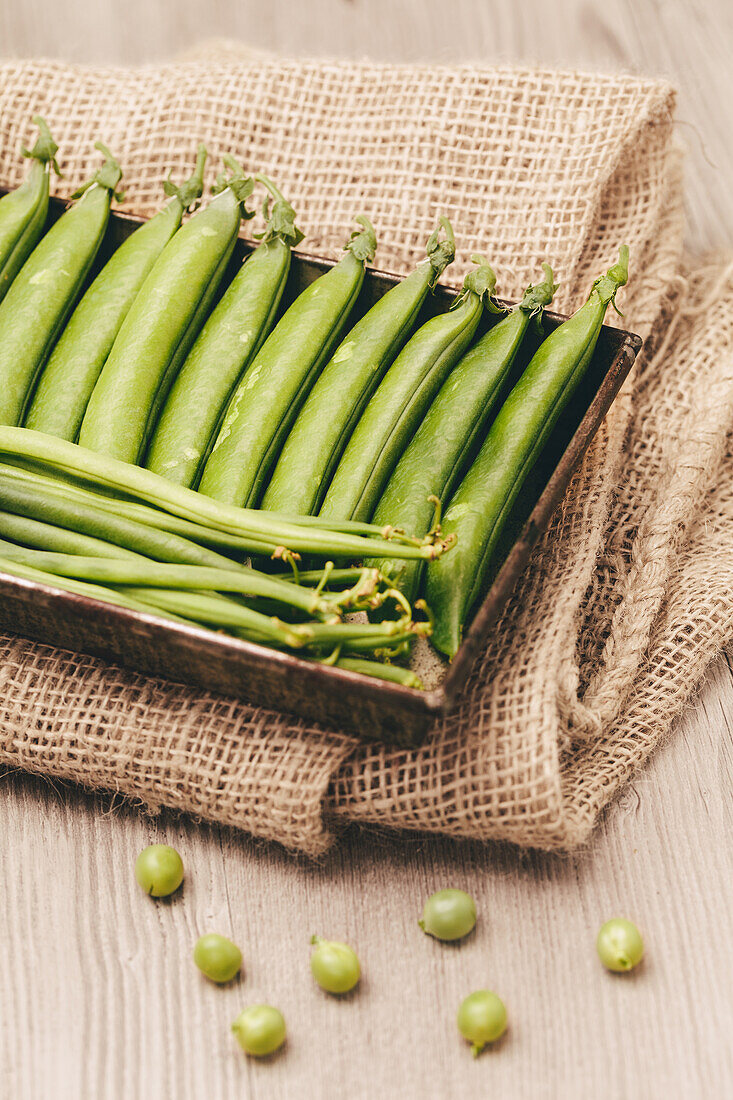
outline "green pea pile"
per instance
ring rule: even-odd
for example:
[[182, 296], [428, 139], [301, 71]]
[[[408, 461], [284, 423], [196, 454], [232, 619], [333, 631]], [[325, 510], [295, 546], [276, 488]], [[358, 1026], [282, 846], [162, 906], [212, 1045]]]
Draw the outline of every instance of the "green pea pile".
[[[455, 942], [468, 936], [476, 927], [477, 913], [475, 900], [462, 889], [446, 888], [435, 892], [426, 901], [418, 925], [426, 934], [442, 942]], [[471, 1044], [472, 1055], [476, 1058], [486, 1045], [496, 1042], [506, 1032], [508, 1019], [506, 1007], [500, 997], [490, 989], [479, 989], [467, 995], [459, 1006], [456, 1021], [459, 1034]], [[355, 989], [361, 979], [361, 965], [356, 953], [348, 944], [312, 935], [310, 966], [315, 982], [327, 993], [341, 997]], [[231, 1029], [244, 1052], [251, 1057], [263, 1057], [273, 1054], [284, 1045], [287, 1033], [285, 1020], [279, 1009], [267, 1004], [253, 1004], [244, 1009], [232, 1023]], [[168, 845], [153, 844], [142, 851], [135, 862], [135, 876], [142, 889], [153, 898], [169, 897], [180, 888], [184, 878], [183, 862], [178, 852]], [[596, 949], [601, 962], [608, 970], [620, 973], [630, 971], [641, 962], [644, 952], [643, 940], [637, 927], [628, 919], [614, 918], [603, 924], [597, 936]], [[193, 950], [193, 961], [205, 977], [217, 985], [231, 982], [240, 974], [243, 960], [240, 948], [225, 936], [208, 932], [199, 938]]]

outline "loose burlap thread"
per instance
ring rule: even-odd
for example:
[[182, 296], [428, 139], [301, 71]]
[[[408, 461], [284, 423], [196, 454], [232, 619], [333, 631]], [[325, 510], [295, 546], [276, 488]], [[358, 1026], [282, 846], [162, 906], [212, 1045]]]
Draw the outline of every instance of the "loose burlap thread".
[[269, 710], [130, 673], [88, 657], [0, 634], [0, 759], [6, 765], [131, 796], [152, 809], [169, 805], [317, 855], [330, 844], [336, 819], [556, 848], [570, 848], [586, 840], [603, 806], [663, 738], [733, 628], [733, 261], [725, 256], [682, 268], [681, 155], [673, 134], [674, 90], [661, 81], [534, 70], [428, 67], [301, 61], [255, 56], [230, 45], [167, 67], [132, 70], [79, 68], [53, 63], [19, 62], [0, 65], [0, 180], [14, 186], [24, 173], [17, 147], [29, 138], [31, 113], [44, 113], [61, 147], [64, 175], [57, 191], [68, 195], [94, 168], [93, 140], [104, 139], [125, 167], [126, 209], [148, 215], [159, 205], [164, 175], [188, 175], [200, 139], [210, 148], [210, 175], [223, 151], [275, 177], [297, 208], [309, 251], [336, 256], [359, 212], [370, 215], [380, 235], [379, 266], [405, 273], [418, 260], [439, 213], [454, 223], [460, 251], [446, 278], [459, 282], [473, 251], [490, 255], [504, 297], [517, 297], [547, 259], [562, 282], [557, 308], [573, 309], [626, 241], [632, 250], [632, 280], [623, 297], [624, 324], [647, 338], [643, 354], [575, 477], [452, 714], [435, 726], [422, 749], [398, 751]]

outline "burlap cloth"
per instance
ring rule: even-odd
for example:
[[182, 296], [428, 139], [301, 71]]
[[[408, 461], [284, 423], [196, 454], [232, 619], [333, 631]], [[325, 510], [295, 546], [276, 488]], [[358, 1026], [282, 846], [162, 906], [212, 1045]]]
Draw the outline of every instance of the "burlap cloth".
[[484, 251], [497, 269], [500, 293], [515, 298], [547, 259], [562, 282], [557, 308], [572, 309], [626, 241], [632, 250], [632, 283], [619, 301], [627, 326], [648, 339], [637, 368], [602, 428], [451, 717], [439, 723], [419, 751], [394, 751], [278, 713], [121, 671], [94, 659], [0, 635], [0, 758], [6, 766], [121, 792], [152, 808], [169, 805], [317, 855], [331, 842], [335, 819], [566, 849], [585, 841], [603, 806], [662, 739], [720, 648], [733, 633], [733, 461], [728, 434], [733, 423], [733, 267], [726, 257], [682, 269], [681, 155], [673, 136], [674, 89], [653, 80], [506, 69], [405, 67], [265, 58], [212, 50], [165, 68], [124, 71], [27, 62], [0, 65], [0, 179], [14, 186], [24, 171], [17, 152], [33, 111], [44, 113], [60, 146], [65, 175], [57, 190], [66, 195], [91, 171], [93, 140], [104, 138], [125, 166], [126, 208], [147, 215], [159, 205], [164, 173], [187, 174], [198, 140], [206, 141], [213, 165], [224, 150], [273, 176], [296, 205], [310, 251], [336, 255], [357, 212], [368, 212], [379, 232], [378, 265], [404, 273], [417, 261], [440, 212], [452, 219], [461, 253], [448, 278], [459, 281], [471, 252]]

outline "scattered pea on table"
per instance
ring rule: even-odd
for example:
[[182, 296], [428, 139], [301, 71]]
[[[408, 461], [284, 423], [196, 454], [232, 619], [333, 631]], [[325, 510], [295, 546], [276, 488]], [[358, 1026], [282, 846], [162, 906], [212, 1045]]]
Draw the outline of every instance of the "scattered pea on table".
[[201, 936], [194, 947], [193, 956], [195, 964], [207, 978], [216, 983], [226, 983], [232, 980], [240, 971], [242, 964], [242, 954], [239, 948], [229, 939], [216, 933], [211, 933]]
[[634, 968], [641, 962], [644, 952], [644, 944], [638, 928], [631, 921], [621, 918], [615, 918], [604, 923], [598, 934], [596, 942], [597, 952], [601, 961], [606, 968], [615, 972], [626, 972]]
[[494, 993], [488, 990], [479, 990], [466, 997], [460, 1006], [457, 1017], [457, 1026], [462, 1036], [471, 1043], [473, 1056], [477, 1057], [486, 1044], [494, 1042], [505, 1032], [507, 1025], [507, 1012], [502, 1000]]
[[361, 972], [359, 960], [352, 948], [342, 942], [328, 941], [314, 935], [311, 940], [315, 947], [310, 960], [311, 970], [316, 981], [327, 992], [335, 994], [344, 994], [353, 989], [360, 980]]
[[444, 941], [453, 941], [464, 937], [473, 930], [477, 919], [475, 902], [465, 891], [458, 889], [443, 889], [433, 894], [426, 902], [419, 925], [425, 933]]
[[178, 852], [168, 845], [154, 844], [144, 849], [137, 858], [135, 865], [135, 876], [140, 886], [152, 897], [163, 897], [171, 895], [180, 887], [184, 876], [183, 862]]
[[243, 1050], [250, 1056], [261, 1057], [273, 1053], [282, 1046], [286, 1037], [286, 1027], [284, 1018], [279, 1010], [269, 1005], [257, 1004], [244, 1009], [234, 1021], [231, 1028]]

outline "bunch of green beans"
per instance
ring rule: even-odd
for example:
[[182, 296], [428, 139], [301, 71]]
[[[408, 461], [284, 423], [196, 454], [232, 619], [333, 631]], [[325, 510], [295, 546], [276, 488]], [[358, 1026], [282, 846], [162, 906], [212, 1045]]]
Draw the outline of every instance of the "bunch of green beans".
[[[4, 427], [0, 433], [0, 561], [1, 571], [112, 602], [132, 610], [225, 631], [259, 644], [300, 651], [314, 659], [339, 664], [408, 645], [416, 636], [428, 633], [429, 623], [416, 620], [411, 607], [374, 567], [335, 569], [328, 559], [321, 570], [297, 571], [299, 552], [322, 557], [347, 553], [356, 560], [386, 552], [422, 558], [442, 552], [441, 543], [404, 540], [397, 543], [382, 538], [379, 529], [363, 525], [361, 534], [325, 529], [312, 521], [299, 527], [297, 517], [288, 520], [213, 502], [156, 474], [84, 449], [70, 442], [22, 428]], [[294, 563], [291, 577], [255, 570], [243, 556], [248, 544]], [[418, 682], [408, 669], [373, 662], [363, 671], [414, 687]], [[377, 620], [379, 607], [395, 605], [381, 622], [344, 619], [346, 613], [369, 611]], [[183, 524], [184, 533], [148, 521], [158, 511]], [[223, 533], [223, 554], [207, 544]]]

